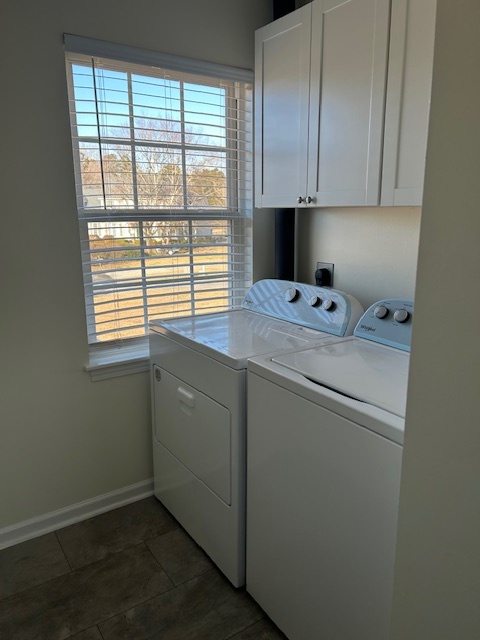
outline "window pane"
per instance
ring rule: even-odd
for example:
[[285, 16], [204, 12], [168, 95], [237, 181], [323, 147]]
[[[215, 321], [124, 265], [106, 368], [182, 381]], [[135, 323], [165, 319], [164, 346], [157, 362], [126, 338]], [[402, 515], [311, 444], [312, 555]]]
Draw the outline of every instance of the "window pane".
[[[224, 310], [231, 307], [232, 267], [234, 261], [231, 247], [235, 239], [232, 222], [227, 220], [183, 220], [174, 221], [127, 221], [88, 223], [89, 242], [84, 261], [90, 275], [91, 298], [87, 298], [87, 310], [94, 324], [94, 333], [98, 341], [144, 335], [149, 321], [155, 318], [170, 317]], [[243, 265], [245, 258], [241, 258], [236, 277], [249, 278]], [[239, 235], [236, 239], [237, 246], [242, 241]]]
[[81, 186], [83, 199], [80, 205], [86, 208], [100, 208], [104, 207], [103, 187], [100, 159], [99, 145], [95, 143], [79, 142], [79, 156], [81, 176]]
[[102, 162], [103, 176], [105, 188], [106, 208], [132, 208], [134, 204], [132, 165], [131, 151], [130, 147], [123, 145], [116, 145], [102, 144]]
[[226, 92], [224, 88], [184, 83], [184, 108], [186, 128], [188, 134], [187, 143], [191, 144], [195, 142], [209, 145], [226, 146]]
[[178, 122], [166, 119], [149, 117], [134, 117], [134, 133], [136, 141], [151, 143], [165, 143], [180, 146], [182, 143], [181, 126]]
[[92, 297], [87, 312], [94, 318], [96, 335], [98, 340], [143, 335], [144, 297], [142, 283], [142, 267], [140, 243], [135, 223], [125, 222], [114, 223], [89, 223], [89, 249]]
[[192, 306], [192, 298], [190, 285], [185, 285], [170, 283], [162, 288], [156, 287], [148, 288], [148, 301], [150, 320], [159, 320], [167, 318], [192, 315], [193, 311]]
[[80, 65], [72, 65], [73, 94], [75, 101], [75, 120], [79, 135], [84, 136], [98, 136], [98, 125], [93, 76], [93, 72], [91, 67]]
[[221, 153], [194, 151], [187, 151], [186, 156], [188, 195], [188, 205], [195, 208], [218, 208], [225, 209], [227, 205], [226, 153]]
[[98, 116], [101, 137], [126, 138], [130, 138], [129, 123], [129, 105], [128, 82], [127, 73], [102, 69], [95, 69], [95, 81], [96, 97], [98, 105]]
[[180, 82], [167, 79], [163, 79], [137, 75], [133, 73], [132, 78], [133, 112], [135, 118], [156, 121], [174, 121], [181, 122]]
[[80, 142], [80, 164], [82, 180], [83, 208], [132, 208], [134, 204], [132, 166], [130, 147], [122, 145], [112, 145]]
[[89, 244], [90, 260], [93, 288], [98, 291], [104, 291], [114, 286], [119, 288], [124, 285], [129, 286], [132, 280], [141, 279], [141, 256], [140, 241], [138, 237], [138, 224], [133, 222], [118, 222], [114, 223], [89, 223]]
[[175, 208], [182, 207], [184, 202], [184, 194], [182, 160], [181, 151], [162, 147], [139, 147], [135, 151], [136, 174], [138, 195], [138, 205], [143, 208]]

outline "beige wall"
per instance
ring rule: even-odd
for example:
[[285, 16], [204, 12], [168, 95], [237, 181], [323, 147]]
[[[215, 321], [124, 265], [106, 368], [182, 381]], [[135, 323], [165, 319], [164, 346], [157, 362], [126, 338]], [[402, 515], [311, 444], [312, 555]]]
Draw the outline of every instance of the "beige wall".
[[[87, 351], [78, 231], [76, 217], [62, 34], [65, 32], [253, 69], [254, 30], [271, 20], [271, 0], [86, 0], [31, 0], [4, 3], [0, 25], [2, 79], [1, 122], [7, 126], [2, 134], [1, 172], [0, 327], [1, 354], [0, 407], [0, 528], [151, 478], [150, 416], [148, 375], [139, 374], [92, 383], [83, 366], [87, 359]], [[268, 218], [259, 219], [255, 246], [258, 258], [256, 276], [269, 267], [271, 251], [262, 249], [270, 232]]]
[[300, 281], [313, 282], [317, 260], [334, 263], [334, 288], [351, 293], [366, 307], [384, 297], [414, 298], [415, 280], [421, 212], [418, 207], [398, 207], [378, 208], [338, 208], [307, 211], [301, 210], [297, 211], [297, 276]]
[[478, 407], [480, 396], [479, 284], [480, 280], [480, 81], [480, 3], [476, 0], [438, 0], [435, 59], [424, 201], [419, 249], [418, 276], [401, 493], [392, 640], [479, 640], [480, 632], [480, 424]]

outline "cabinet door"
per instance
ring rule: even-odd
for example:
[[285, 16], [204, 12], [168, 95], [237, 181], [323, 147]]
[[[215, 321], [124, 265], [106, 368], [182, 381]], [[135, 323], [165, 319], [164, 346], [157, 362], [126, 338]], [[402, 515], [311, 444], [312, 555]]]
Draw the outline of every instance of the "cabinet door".
[[295, 207], [299, 196], [305, 197], [308, 130], [308, 115], [311, 15], [311, 5], [307, 5], [256, 31], [255, 59], [255, 207]]
[[313, 3], [312, 26], [312, 43], [309, 166], [307, 195], [313, 198], [313, 206], [335, 206], [378, 205], [380, 200], [381, 159], [383, 142], [384, 108], [390, 13], [390, 0], [317, 0]]
[[421, 205], [422, 200], [432, 76], [436, 6], [436, 0], [393, 0], [391, 37], [386, 109], [385, 138], [381, 205]]

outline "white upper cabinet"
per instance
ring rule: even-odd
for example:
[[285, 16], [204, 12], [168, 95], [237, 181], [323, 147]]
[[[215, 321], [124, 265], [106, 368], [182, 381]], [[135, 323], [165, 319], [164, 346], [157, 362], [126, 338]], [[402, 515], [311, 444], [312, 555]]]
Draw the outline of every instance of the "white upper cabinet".
[[382, 186], [381, 205], [422, 205], [422, 199], [430, 104], [435, 28], [436, 0], [393, 0], [392, 12], [386, 112]]
[[312, 206], [332, 206], [375, 205], [379, 203], [388, 41], [390, 0], [324, 0], [313, 3], [310, 114], [310, 142], [308, 160], [308, 177], [307, 196], [312, 197]]
[[378, 204], [388, 41], [390, 0], [316, 0], [256, 32], [255, 134], [256, 142], [255, 201], [256, 207], [279, 207]]
[[307, 175], [308, 124], [309, 102], [311, 21], [311, 3], [279, 19], [256, 32], [255, 87], [255, 206], [260, 207], [296, 207], [299, 195], [305, 196]]
[[430, 98], [436, 0], [316, 0], [256, 32], [255, 134], [256, 138], [255, 203], [256, 207], [288, 207], [414, 205], [421, 203]]

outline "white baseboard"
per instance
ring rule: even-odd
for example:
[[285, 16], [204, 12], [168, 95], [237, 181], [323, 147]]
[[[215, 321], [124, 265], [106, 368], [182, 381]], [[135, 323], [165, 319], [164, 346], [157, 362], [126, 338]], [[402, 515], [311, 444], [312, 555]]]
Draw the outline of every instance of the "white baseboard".
[[153, 478], [123, 488], [46, 514], [0, 529], [0, 549], [8, 547], [70, 525], [108, 511], [148, 497], [154, 494]]

